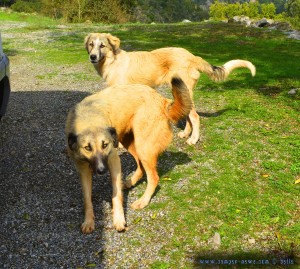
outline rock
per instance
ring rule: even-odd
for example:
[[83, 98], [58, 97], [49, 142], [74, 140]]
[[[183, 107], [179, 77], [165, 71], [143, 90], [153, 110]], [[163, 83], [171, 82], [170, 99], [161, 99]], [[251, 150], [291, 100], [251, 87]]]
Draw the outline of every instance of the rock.
[[220, 234], [216, 232], [212, 238], [210, 240], [209, 238], [209, 243], [211, 243], [212, 244], [214, 249], [218, 249], [221, 245], [221, 239]]
[[274, 25], [275, 29], [281, 30], [283, 31], [287, 31], [292, 30], [292, 27], [290, 23], [288, 22], [275, 22]]
[[267, 27], [273, 24], [274, 22], [273, 20], [269, 20], [265, 18], [264, 18], [260, 20], [255, 23], [256, 26], [261, 28], [262, 27]]
[[295, 31], [291, 31], [287, 33], [289, 38], [294, 38], [292, 39], [300, 40], [300, 31], [294, 30]]
[[181, 22], [184, 23], [191, 23], [191, 21], [186, 19], [185, 19]]
[[228, 21], [230, 22], [243, 24], [247, 26], [249, 26], [254, 22], [247, 16], [234, 16], [233, 18]]
[[228, 20], [228, 22], [242, 24], [247, 26], [245, 27], [258, 27], [260, 28], [267, 27], [271, 30], [278, 30], [282, 31], [287, 34], [289, 38], [294, 38], [292, 39], [300, 40], [300, 31], [294, 30], [289, 22], [281, 22], [270, 19], [263, 18], [263, 19], [256, 21], [253, 20], [246, 16], [234, 16], [234, 17]]
[[254, 240], [256, 239], [251, 238], [248, 239], [249, 244], [253, 245], [253, 243], [254, 245], [256, 241]]
[[236, 23], [240, 22], [240, 16], [234, 16], [231, 20], [230, 18], [230, 22], [235, 22]]
[[246, 23], [251, 20], [250, 19], [248, 16], [241, 16], [240, 21], [242, 23]]
[[293, 95], [294, 95], [298, 92], [296, 91], [299, 91], [300, 89], [291, 89], [288, 93], [288, 94]]

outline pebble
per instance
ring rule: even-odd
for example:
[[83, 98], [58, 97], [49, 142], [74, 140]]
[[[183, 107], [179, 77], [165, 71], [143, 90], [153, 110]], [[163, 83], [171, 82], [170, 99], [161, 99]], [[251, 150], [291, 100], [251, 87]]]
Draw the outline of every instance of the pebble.
[[253, 244], [252, 245], [256, 243], [255, 239], [251, 238], [248, 239], [249, 244]]
[[292, 89], [287, 93], [291, 95], [295, 95], [300, 89], [299, 88], [297, 89]]

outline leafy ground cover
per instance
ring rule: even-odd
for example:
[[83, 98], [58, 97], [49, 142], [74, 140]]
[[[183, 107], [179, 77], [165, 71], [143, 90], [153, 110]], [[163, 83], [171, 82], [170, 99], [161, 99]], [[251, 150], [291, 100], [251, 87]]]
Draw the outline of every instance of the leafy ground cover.
[[[203, 74], [194, 92], [194, 102], [201, 119], [201, 140], [194, 146], [190, 146], [175, 136], [184, 123], [174, 128], [174, 139], [168, 150], [160, 157], [158, 167], [161, 178], [160, 186], [149, 207], [132, 215], [128, 221], [129, 229], [126, 233], [117, 235], [119, 252], [125, 252], [127, 268], [137, 268], [142, 264], [149, 268], [186, 268], [201, 267], [203, 263], [217, 262], [226, 267], [229, 261], [238, 261], [238, 266], [248, 268], [251, 261], [262, 264], [268, 261], [280, 266], [299, 262], [300, 248], [300, 201], [299, 197], [300, 183], [300, 90], [290, 95], [289, 90], [300, 88], [300, 42], [286, 37], [284, 33], [274, 30], [247, 28], [240, 25], [217, 23], [162, 24], [153, 25], [131, 24], [122, 25], [62, 24], [40, 18], [36, 19], [25, 15], [21, 17], [0, 13], [0, 25], [11, 25], [1, 29], [4, 49], [14, 65], [21, 58], [34, 65], [44, 65], [34, 76], [35, 82], [47, 84], [59, 80], [62, 85], [64, 80], [80, 82], [90, 81], [101, 82], [88, 62], [83, 43], [84, 36], [90, 32], [109, 32], [121, 38], [121, 46], [126, 50], [148, 50], [169, 46], [183, 47], [214, 65], [220, 65], [231, 59], [248, 59], [256, 65], [257, 74], [253, 79], [247, 70], [236, 70], [224, 83], [213, 83]], [[122, 264], [115, 254], [110, 252], [112, 241], [106, 240], [100, 260], [86, 262], [86, 267], [97, 267], [102, 261], [122, 269]], [[143, 259], [126, 253], [140, 252], [139, 257], [147, 256], [147, 249], [155, 249], [155, 258]], [[133, 190], [136, 197], [143, 193], [145, 184], [140, 184]], [[159, 92], [170, 97], [168, 88], [161, 88]], [[86, 66], [86, 72], [76, 68], [76, 66]], [[107, 232], [112, 238], [116, 236], [113, 230]], [[132, 195], [130, 190], [126, 195]]]

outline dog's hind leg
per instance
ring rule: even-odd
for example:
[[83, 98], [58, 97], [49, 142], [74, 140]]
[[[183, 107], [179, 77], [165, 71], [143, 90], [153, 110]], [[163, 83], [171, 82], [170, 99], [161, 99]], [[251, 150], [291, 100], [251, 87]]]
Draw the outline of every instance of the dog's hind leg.
[[178, 133], [178, 137], [182, 138], [186, 138], [189, 137], [190, 133], [191, 135], [192, 129], [192, 123], [189, 116], [188, 116], [186, 120], [186, 124], [184, 130]]
[[90, 233], [94, 231], [95, 227], [94, 214], [92, 202], [92, 173], [90, 169], [88, 164], [79, 164], [77, 163], [76, 165], [80, 175], [81, 182], [84, 201], [85, 220], [84, 221], [81, 227], [82, 234], [83, 233]]
[[159, 181], [159, 177], [156, 169], [157, 157], [153, 157], [151, 158], [147, 157], [147, 160], [141, 161], [147, 175], [147, 185], [146, 190], [142, 197], [136, 201], [130, 206], [134, 209], [141, 209], [147, 206], [150, 202], [151, 198], [154, 193]]
[[123, 183], [126, 188], [130, 188], [136, 184], [142, 177], [144, 172], [142, 164], [138, 157], [138, 155], [135, 148], [134, 143], [131, 143], [127, 148], [127, 149], [129, 152], [134, 158], [137, 164], [137, 168], [133, 175]]
[[123, 231], [125, 228], [126, 223], [124, 215], [123, 203], [122, 184], [121, 164], [120, 159], [115, 149], [110, 155], [108, 160], [108, 164], [111, 176], [113, 191], [112, 197], [113, 213], [113, 224], [117, 231]]
[[[186, 141], [189, 145], [196, 144], [199, 139], [200, 133], [199, 135], [200, 123], [200, 118], [195, 109], [194, 103], [192, 108], [187, 119], [186, 124], [184, 131], [179, 132], [178, 135], [181, 138], [186, 138], [191, 134], [190, 138]], [[190, 96], [191, 96], [191, 100], [193, 100], [193, 90], [196, 85], [199, 78], [199, 72], [195, 70], [192, 70], [190, 76], [192, 77], [182, 77], [182, 78], [186, 85], [189, 90]]]
[[200, 133], [199, 134], [200, 124], [200, 118], [197, 112], [194, 107], [193, 107], [189, 114], [189, 121], [191, 122], [192, 128], [192, 133], [190, 137], [187, 141], [188, 144], [191, 145], [196, 144], [199, 139]]

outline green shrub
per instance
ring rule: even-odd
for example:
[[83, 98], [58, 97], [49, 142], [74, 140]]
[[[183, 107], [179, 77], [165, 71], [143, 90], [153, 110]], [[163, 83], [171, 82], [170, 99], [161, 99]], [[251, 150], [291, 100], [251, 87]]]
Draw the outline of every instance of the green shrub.
[[[226, 18], [229, 19], [234, 17], [235, 16], [242, 16], [240, 15], [247, 16], [252, 18], [256, 18], [259, 17], [259, 9], [260, 5], [257, 3], [247, 3], [239, 4], [241, 3], [230, 4], [222, 2], [216, 1], [210, 7], [210, 16], [216, 19], [222, 19]], [[268, 9], [267, 9], [270, 13], [272, 12]], [[264, 6], [264, 11], [266, 8]], [[275, 7], [273, 3], [272, 6], [274, 6]]]
[[39, 2], [29, 2], [21, 0], [17, 0], [12, 6], [11, 4], [11, 9], [17, 12], [21, 12], [30, 13], [39, 12], [41, 6]]
[[219, 1], [215, 1], [210, 7], [210, 11], [209, 13], [211, 17], [218, 19], [222, 19], [226, 18], [226, 13], [227, 5], [229, 4], [221, 2], [223, 3], [220, 3]]
[[275, 16], [276, 12], [276, 8], [274, 4], [275, 3], [272, 3], [268, 4], [261, 4], [261, 14], [263, 17], [273, 19]]
[[242, 5], [240, 3], [236, 3], [234, 4], [227, 4], [226, 6], [225, 15], [227, 19], [233, 18], [235, 16], [245, 15], [243, 13]]
[[244, 15], [249, 17], [252, 18], [258, 18], [259, 16], [259, 5], [256, 1], [255, 3], [251, 2], [252, 3], [244, 3], [244, 5], [248, 5], [247, 11], [248, 12]]

